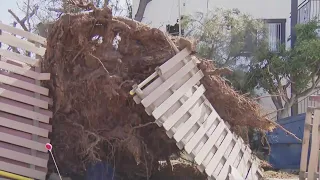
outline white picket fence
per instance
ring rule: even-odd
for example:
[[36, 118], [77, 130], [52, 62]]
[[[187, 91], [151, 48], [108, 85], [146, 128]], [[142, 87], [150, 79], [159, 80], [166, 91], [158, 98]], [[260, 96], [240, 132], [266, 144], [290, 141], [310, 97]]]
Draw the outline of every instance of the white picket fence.
[[199, 81], [204, 76], [202, 71], [197, 68], [197, 58], [190, 56], [190, 51], [186, 48], [178, 53], [178, 54], [156, 69], [156, 71], [139, 85], [135, 85], [130, 94], [135, 94], [134, 99], [137, 104], [142, 104], [148, 114], [153, 116], [158, 126], [163, 126], [168, 136], [175, 139], [179, 148], [185, 150], [188, 154], [197, 164], [200, 171], [205, 171], [209, 179], [223, 180], [227, 179], [230, 172], [231, 166], [237, 169], [244, 179], [251, 180], [257, 180], [262, 178], [262, 173], [258, 168], [259, 160], [252, 156], [250, 148], [244, 144], [243, 140], [231, 132], [228, 126], [220, 117], [204, 95], [205, 89]]

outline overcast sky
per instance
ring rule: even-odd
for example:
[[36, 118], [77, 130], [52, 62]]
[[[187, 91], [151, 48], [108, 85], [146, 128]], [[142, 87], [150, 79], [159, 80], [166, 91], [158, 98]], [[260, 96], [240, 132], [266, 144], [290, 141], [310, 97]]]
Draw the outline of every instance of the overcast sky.
[[8, 13], [8, 9], [12, 9], [14, 12], [18, 13], [19, 11], [17, 5], [17, 0], [0, 0], [0, 21], [1, 21], [6, 24], [12, 23], [13, 21], [13, 20], [12, 16]]

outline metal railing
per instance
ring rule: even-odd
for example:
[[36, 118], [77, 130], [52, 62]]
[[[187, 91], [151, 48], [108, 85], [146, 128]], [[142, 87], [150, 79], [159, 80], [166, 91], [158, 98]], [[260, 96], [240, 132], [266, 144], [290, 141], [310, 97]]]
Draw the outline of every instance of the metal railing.
[[298, 16], [297, 18], [298, 24], [304, 24], [309, 22], [314, 19], [320, 19], [320, 0], [305, 0], [305, 1], [301, 3], [298, 7]]

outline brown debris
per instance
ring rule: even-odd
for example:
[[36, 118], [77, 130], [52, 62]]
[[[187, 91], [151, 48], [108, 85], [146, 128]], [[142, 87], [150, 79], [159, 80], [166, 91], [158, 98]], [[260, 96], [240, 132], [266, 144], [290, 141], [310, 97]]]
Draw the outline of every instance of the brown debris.
[[[54, 115], [52, 120], [53, 126], [52, 142], [55, 147], [55, 154], [61, 171], [69, 171], [80, 172], [84, 171], [89, 163], [100, 161], [107, 161], [115, 167], [117, 173], [128, 179], [148, 179], [159, 167], [158, 160], [167, 160], [170, 155], [179, 152], [174, 140], [168, 138], [163, 129], [155, 126], [153, 117], [147, 115], [143, 107], [135, 104], [129, 93], [133, 84], [141, 82], [154, 72], [155, 68], [174, 56], [177, 53], [161, 30], [151, 28], [143, 24], [121, 17], [112, 17], [111, 10], [107, 9], [94, 9], [91, 13], [72, 15], [64, 15], [53, 25], [48, 38], [47, 50], [43, 64], [44, 71], [52, 73], [51, 80], [46, 84], [49, 88], [54, 101], [53, 109]], [[220, 116], [234, 126], [248, 126], [266, 130], [273, 129], [273, 125], [260, 116], [258, 104], [251, 100], [238, 94], [225, 83], [222, 78], [212, 73], [216, 68], [208, 61], [203, 60], [199, 66], [205, 73], [209, 72], [202, 81], [207, 90], [206, 96], [216, 109]], [[185, 39], [171, 38], [180, 50], [187, 46], [194, 50], [194, 44]], [[121, 38], [117, 50], [112, 44], [118, 33]]]

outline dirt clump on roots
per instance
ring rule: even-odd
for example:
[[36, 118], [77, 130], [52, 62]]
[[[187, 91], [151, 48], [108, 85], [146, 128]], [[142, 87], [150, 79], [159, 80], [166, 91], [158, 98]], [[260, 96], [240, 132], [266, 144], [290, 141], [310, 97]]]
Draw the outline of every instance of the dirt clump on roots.
[[[165, 132], [154, 123], [153, 117], [147, 115], [142, 105], [136, 105], [129, 93], [133, 85], [142, 81], [154, 72], [155, 68], [177, 54], [164, 33], [157, 29], [153, 29], [143, 24], [121, 17], [112, 17], [111, 9], [97, 9], [92, 7], [93, 11], [74, 15], [64, 15], [54, 24], [47, 40], [47, 49], [42, 66], [45, 72], [51, 72], [51, 79], [46, 85], [50, 90], [54, 102], [53, 106], [54, 116], [52, 120], [53, 126], [52, 139], [55, 149], [54, 153], [61, 171], [84, 172], [88, 164], [99, 161], [106, 161], [115, 168], [116, 173], [127, 179], [146, 179], [159, 169], [159, 160], [169, 161], [169, 155], [180, 153], [174, 140], [168, 138]], [[258, 105], [254, 102], [238, 94], [233, 90], [216, 74], [209, 74], [216, 70], [211, 62], [202, 60], [199, 66], [207, 75], [202, 81], [207, 90], [206, 96], [223, 119], [227, 121], [233, 126], [250, 126], [266, 130], [272, 128], [271, 124], [265, 119], [260, 116]], [[172, 39], [180, 50], [186, 46], [193, 47], [192, 43], [184, 39]]]

